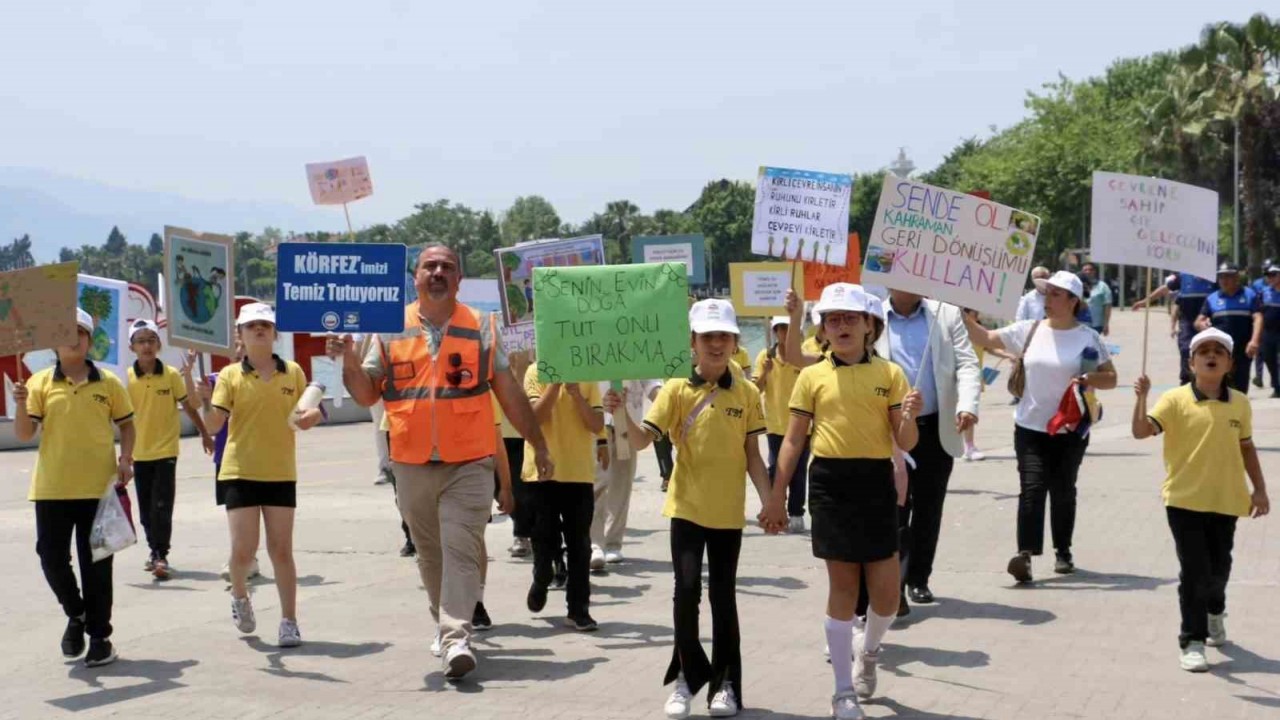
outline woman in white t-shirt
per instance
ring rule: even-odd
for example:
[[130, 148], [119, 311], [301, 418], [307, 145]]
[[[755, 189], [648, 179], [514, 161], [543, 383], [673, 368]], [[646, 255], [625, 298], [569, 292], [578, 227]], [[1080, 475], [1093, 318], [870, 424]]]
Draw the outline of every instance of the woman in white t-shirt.
[[1045, 294], [1045, 320], [1018, 322], [997, 331], [986, 330], [966, 314], [965, 319], [973, 344], [990, 349], [1003, 350], [1022, 356], [1025, 370], [1025, 389], [1015, 411], [1015, 444], [1020, 480], [1017, 532], [1018, 552], [1008, 563], [1008, 571], [1020, 584], [1032, 581], [1031, 557], [1043, 552], [1045, 503], [1049, 499], [1052, 540], [1056, 551], [1055, 573], [1074, 572], [1071, 546], [1076, 514], [1076, 481], [1087, 445], [1087, 438], [1072, 430], [1051, 434], [1046, 430], [1068, 388], [1075, 384], [1098, 390], [1114, 389], [1118, 380], [1106, 346], [1096, 331], [1076, 320], [1084, 295], [1081, 280], [1072, 273], [1059, 271], [1046, 280], [1035, 281]]

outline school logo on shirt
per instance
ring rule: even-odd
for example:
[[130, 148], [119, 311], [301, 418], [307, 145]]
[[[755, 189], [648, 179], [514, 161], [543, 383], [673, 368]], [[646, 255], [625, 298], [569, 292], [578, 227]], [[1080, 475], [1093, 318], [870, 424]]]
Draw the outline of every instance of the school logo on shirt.
[[109, 404], [109, 399], [107, 395], [103, 394], [94, 393], [92, 396], [95, 401], [100, 404], [105, 405]]
[[282, 388], [282, 393], [287, 396], [293, 396], [295, 392], [295, 389], [291, 387]]
[[739, 418], [743, 417], [743, 408], [736, 408], [730, 407], [725, 409], [726, 416], [734, 418]]
[[157, 396], [171, 396], [171, 388], [161, 388], [156, 391]]
[[889, 397], [889, 387], [875, 387], [874, 390], [876, 397]]
[[1233, 429], [1241, 429], [1241, 424], [1239, 420], [1233, 419], [1229, 419], [1229, 427]]

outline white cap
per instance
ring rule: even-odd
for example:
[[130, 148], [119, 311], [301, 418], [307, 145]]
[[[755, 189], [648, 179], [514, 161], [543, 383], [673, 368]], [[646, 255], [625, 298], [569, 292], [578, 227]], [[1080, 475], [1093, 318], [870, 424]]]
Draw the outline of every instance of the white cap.
[[155, 333], [159, 336], [159, 327], [155, 322], [144, 319], [137, 319], [130, 324], [128, 340], [131, 344], [135, 336], [140, 332], [149, 330]]
[[770, 328], [771, 330], [781, 325], [785, 325], [789, 326], [791, 322], [789, 316], [783, 315], [773, 316], [770, 321]]
[[255, 321], [263, 321], [268, 322], [274, 325], [276, 321], [275, 313], [271, 306], [264, 303], [256, 302], [244, 305], [240, 310], [236, 322], [237, 326], [243, 325]]
[[1234, 342], [1230, 335], [1216, 328], [1211, 327], [1195, 335], [1191, 341], [1190, 346], [1190, 353], [1194, 354], [1198, 346], [1207, 342], [1216, 342], [1223, 346], [1229, 354], [1233, 353]]
[[91, 336], [94, 331], [94, 321], [91, 315], [86, 311], [78, 307], [77, 308], [77, 323], [78, 327], [85, 329]]
[[886, 317], [883, 300], [875, 295], [868, 295], [866, 298], [867, 308], [867, 312], [882, 322], [886, 322]]
[[1065, 290], [1073, 295], [1077, 298], [1083, 298], [1083, 284], [1079, 277], [1073, 273], [1066, 271], [1057, 271], [1047, 279], [1038, 279], [1034, 280], [1036, 287], [1042, 292], [1046, 292], [1048, 286], [1056, 287]]
[[740, 334], [735, 311], [731, 303], [720, 299], [708, 299], [697, 302], [690, 308], [689, 319], [692, 332], [700, 334], [705, 333], [724, 332], [736, 335]]
[[1280, 273], [1280, 265], [1272, 264], [1265, 270], [1265, 274], [1273, 274]]
[[820, 298], [814, 307], [814, 312], [819, 318], [826, 313], [834, 311], [868, 312], [867, 296], [860, 285], [848, 283], [833, 283], [823, 288]]

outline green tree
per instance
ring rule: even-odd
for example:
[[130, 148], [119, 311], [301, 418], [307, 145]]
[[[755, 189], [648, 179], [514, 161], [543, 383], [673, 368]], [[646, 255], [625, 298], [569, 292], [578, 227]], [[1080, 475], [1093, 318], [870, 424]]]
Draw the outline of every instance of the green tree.
[[148, 253], [152, 255], [163, 255], [164, 249], [164, 241], [162, 236], [157, 233], [152, 233], [148, 246]]
[[755, 188], [749, 183], [722, 179], [710, 182], [704, 187], [699, 197], [688, 210], [689, 215], [697, 222], [701, 232], [705, 237], [713, 293], [717, 287], [727, 287], [729, 282], [728, 263], [752, 260], [750, 245], [754, 211]]
[[110, 292], [102, 288], [91, 286], [86, 286], [81, 289], [79, 300], [79, 307], [87, 312], [94, 320], [95, 327], [101, 326], [102, 321], [108, 318], [112, 314], [113, 305]]
[[25, 234], [21, 237], [15, 238], [9, 243], [0, 247], [0, 271], [4, 271], [32, 267], [35, 263], [31, 250], [32, 244], [29, 234]]
[[554, 237], [558, 235], [561, 227], [560, 219], [551, 203], [539, 195], [516, 197], [512, 205], [503, 216], [501, 222], [501, 234], [504, 246], [512, 246], [519, 242]]
[[127, 241], [124, 235], [122, 234], [117, 226], [113, 226], [104, 246], [104, 250], [110, 255], [116, 255], [123, 254], [127, 245]]

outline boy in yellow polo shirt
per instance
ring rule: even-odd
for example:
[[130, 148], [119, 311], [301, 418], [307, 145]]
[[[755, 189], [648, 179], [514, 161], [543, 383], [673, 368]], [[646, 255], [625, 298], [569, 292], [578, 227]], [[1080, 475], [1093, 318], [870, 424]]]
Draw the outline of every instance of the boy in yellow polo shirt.
[[[42, 430], [36, 465], [33, 470], [28, 499], [35, 503], [37, 550], [45, 577], [69, 620], [60, 645], [65, 658], [76, 658], [85, 652], [85, 633], [91, 638], [84, 663], [90, 668], [112, 663], [117, 657], [109, 638], [112, 633], [112, 556], [94, 563], [90, 543], [90, 534], [100, 498], [113, 479], [122, 488], [132, 477], [132, 458], [135, 436], [131, 403], [118, 377], [87, 360], [94, 324], [91, 315], [77, 307], [77, 340], [73, 345], [56, 348], [57, 362], [53, 368], [41, 371], [14, 387], [14, 402], [26, 405], [26, 413], [15, 412], [14, 429], [18, 441], [33, 440], [38, 428]], [[69, 560], [73, 532], [83, 591], [82, 596]], [[115, 456], [115, 430], [119, 427], [121, 456]]]
[[[1194, 336], [1189, 346], [1191, 382], [1163, 394], [1149, 415], [1146, 410], [1150, 381], [1144, 374], [1135, 384], [1137, 399], [1132, 420], [1132, 434], [1137, 440], [1164, 433], [1164, 458], [1167, 475], [1162, 488], [1168, 523], [1173, 536], [1180, 569], [1178, 594], [1181, 613], [1180, 666], [1188, 672], [1205, 672], [1209, 669], [1204, 647], [1226, 644], [1225, 614], [1226, 588], [1230, 574], [1237, 517], [1260, 517], [1269, 513], [1269, 501], [1257, 451], [1252, 441], [1251, 410], [1247, 395], [1230, 388], [1234, 342], [1230, 335], [1212, 327]], [[1252, 493], [1244, 481], [1246, 475], [1252, 485]]]
[[160, 580], [167, 580], [172, 572], [167, 558], [170, 547], [180, 427], [178, 407], [182, 407], [201, 435], [206, 454], [213, 454], [213, 440], [205, 428], [198, 411], [197, 395], [191, 374], [195, 353], [191, 350], [181, 371], [166, 365], [158, 357], [161, 347], [158, 325], [149, 320], [137, 319], [130, 327], [129, 344], [137, 359], [128, 370], [128, 392], [135, 411], [134, 427], [138, 428], [134, 462], [139, 516], [151, 552], [143, 568]]
[[562, 532], [567, 552], [567, 624], [583, 632], [598, 630], [598, 625], [589, 613], [589, 564], [591, 551], [590, 532], [594, 508], [594, 488], [597, 438], [604, 426], [601, 395], [596, 383], [544, 384], [538, 381], [536, 364], [531, 364], [525, 373], [524, 387], [543, 432], [555, 466], [555, 480], [539, 481], [534, 449], [526, 442], [522, 476], [535, 507], [533, 547], [534, 553], [533, 581], [527, 597], [527, 605], [531, 612], [539, 612], [545, 607], [548, 589], [554, 577], [553, 562], [560, 553]]
[[[691, 377], [667, 380], [639, 428], [625, 411], [632, 447], [638, 451], [667, 433], [678, 450], [662, 514], [670, 519], [672, 559], [675, 576], [675, 644], [663, 684], [677, 683], [664, 708], [668, 718], [688, 717], [692, 698], [707, 684], [711, 716], [735, 716], [742, 706], [742, 675], [739, 626], [736, 602], [736, 575], [745, 518], [746, 491], [744, 477], [749, 475], [763, 503], [768, 494], [768, 474], [759, 452], [758, 436], [766, 431], [759, 390], [731, 367], [731, 356], [739, 331], [733, 306], [724, 300], [701, 300], [689, 310], [696, 365]], [[699, 638], [699, 611], [704, 548], [709, 569], [708, 593], [713, 619], [713, 662], [708, 659]], [[617, 419], [616, 408], [626, 399], [611, 391], [607, 401]]]

